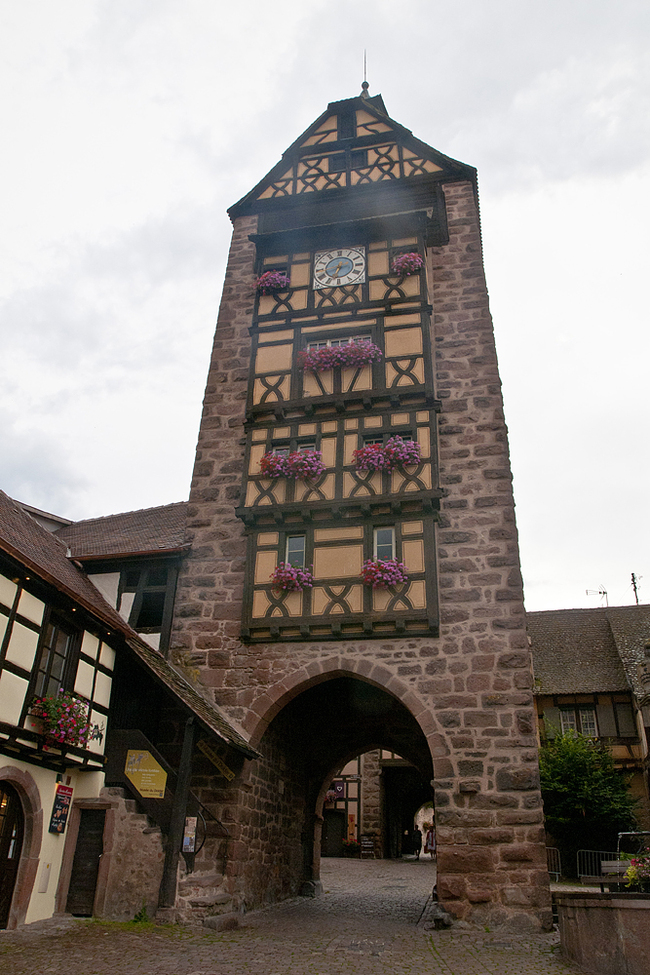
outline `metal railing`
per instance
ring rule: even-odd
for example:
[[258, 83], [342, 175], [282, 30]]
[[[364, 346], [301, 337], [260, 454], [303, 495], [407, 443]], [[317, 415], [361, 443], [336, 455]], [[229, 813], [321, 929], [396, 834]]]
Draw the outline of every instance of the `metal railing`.
[[546, 847], [547, 861], [547, 868], [550, 876], [554, 882], [558, 882], [562, 874], [560, 851], [556, 848], [552, 848]]
[[603, 851], [579, 850], [577, 853], [577, 871], [578, 877], [581, 883], [585, 883], [589, 880], [600, 882], [604, 876], [602, 866], [603, 862], [617, 862], [620, 856], [614, 851]]

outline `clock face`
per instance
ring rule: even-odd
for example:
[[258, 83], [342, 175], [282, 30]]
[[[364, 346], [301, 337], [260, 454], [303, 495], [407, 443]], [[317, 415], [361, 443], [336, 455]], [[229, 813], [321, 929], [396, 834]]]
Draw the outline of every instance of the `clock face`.
[[313, 288], [318, 289], [333, 287], [340, 285], [358, 284], [364, 282], [366, 266], [365, 248], [355, 246], [327, 250], [315, 253]]

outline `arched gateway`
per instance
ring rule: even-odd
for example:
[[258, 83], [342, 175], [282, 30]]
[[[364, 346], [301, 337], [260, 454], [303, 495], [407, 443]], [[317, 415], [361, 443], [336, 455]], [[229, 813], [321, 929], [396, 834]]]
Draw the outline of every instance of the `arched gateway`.
[[546, 926], [550, 918], [532, 693], [506, 431], [483, 267], [475, 170], [425, 145], [387, 115], [381, 96], [369, 97], [365, 85], [361, 97], [331, 103], [261, 182], [230, 211], [234, 230], [204, 403], [188, 516], [189, 553], [179, 583], [172, 642], [174, 660], [192, 671], [232, 722], [238, 722], [260, 754], [227, 782], [214, 775], [195, 784], [231, 832], [227, 883], [236, 903], [250, 906], [292, 894], [318, 878], [318, 835], [323, 796], [332, 772], [345, 758], [369, 748], [389, 748], [411, 761], [434, 790], [438, 846], [438, 895], [451, 914], [493, 925], [519, 915]]

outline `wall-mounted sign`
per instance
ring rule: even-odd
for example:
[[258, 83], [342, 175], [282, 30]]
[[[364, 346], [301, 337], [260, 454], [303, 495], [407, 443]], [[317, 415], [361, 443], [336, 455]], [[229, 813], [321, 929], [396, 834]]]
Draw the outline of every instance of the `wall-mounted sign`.
[[167, 773], [148, 750], [128, 750], [125, 767], [125, 774], [140, 794], [147, 798], [164, 798], [167, 777]]
[[49, 832], [61, 834], [64, 832], [66, 824], [73, 792], [73, 787], [63, 785], [59, 783], [56, 788], [49, 827]]
[[193, 853], [195, 850], [196, 842], [197, 820], [198, 817], [186, 817], [183, 837], [182, 850], [183, 853]]
[[230, 781], [234, 778], [236, 773], [231, 770], [223, 761], [211, 746], [204, 738], [198, 741], [197, 746], [227, 780]]

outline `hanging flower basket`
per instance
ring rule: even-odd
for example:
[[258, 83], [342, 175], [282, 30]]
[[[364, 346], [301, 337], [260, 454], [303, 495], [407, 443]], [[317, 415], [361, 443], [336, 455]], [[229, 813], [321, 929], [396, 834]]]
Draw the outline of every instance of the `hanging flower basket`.
[[281, 454], [270, 452], [264, 455], [260, 463], [261, 473], [269, 477], [285, 477], [300, 480], [312, 480], [318, 478], [325, 470], [321, 452], [314, 450], [297, 451], [287, 454]]
[[369, 340], [361, 340], [343, 345], [311, 350], [304, 350], [299, 353], [299, 365], [305, 369], [314, 372], [324, 371], [338, 366], [361, 367], [381, 359], [382, 355], [381, 349]]
[[404, 276], [409, 276], [418, 273], [424, 267], [424, 259], [419, 253], [414, 252], [400, 254], [393, 258], [391, 269], [393, 274]]
[[270, 270], [265, 272], [257, 278], [256, 285], [257, 292], [262, 295], [270, 295], [280, 291], [287, 290], [290, 285], [290, 278], [286, 273], [274, 270]]
[[308, 569], [291, 565], [290, 563], [280, 562], [271, 574], [271, 579], [274, 589], [290, 592], [293, 591], [302, 591], [313, 586], [313, 577], [312, 572]]
[[367, 560], [363, 563], [361, 575], [364, 584], [376, 588], [385, 588], [404, 583], [408, 580], [408, 570], [406, 565], [394, 559], [388, 560], [374, 559], [376, 560]]
[[272, 451], [265, 454], [262, 458], [260, 464], [260, 469], [262, 474], [268, 477], [274, 478], [287, 476], [287, 461], [288, 455], [276, 453]]
[[91, 728], [88, 718], [88, 704], [65, 691], [60, 691], [58, 695], [35, 699], [30, 708], [30, 714], [41, 722], [42, 732], [46, 740], [45, 749], [48, 743], [58, 746], [63, 745], [71, 745], [83, 748], [87, 743]]
[[420, 461], [421, 451], [420, 445], [414, 441], [404, 441], [399, 435], [391, 438], [383, 445], [378, 444], [365, 446], [354, 451], [353, 458], [357, 470], [372, 470], [377, 471], [394, 469], [402, 466], [416, 464]]

